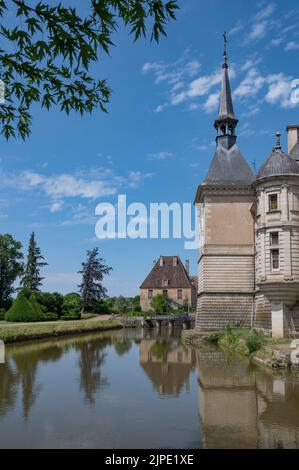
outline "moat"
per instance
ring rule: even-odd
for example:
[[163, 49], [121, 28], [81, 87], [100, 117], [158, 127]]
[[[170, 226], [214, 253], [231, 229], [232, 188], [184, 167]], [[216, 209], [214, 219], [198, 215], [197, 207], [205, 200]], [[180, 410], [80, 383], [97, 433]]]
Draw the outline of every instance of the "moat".
[[187, 347], [180, 341], [180, 331], [170, 336], [168, 331], [158, 333], [144, 330], [124, 330], [12, 345], [6, 347], [6, 364], [0, 366], [0, 448], [182, 448], [299, 448], [299, 373], [276, 373], [251, 365], [245, 360], [225, 357], [222, 352], [213, 349], [195, 350]]

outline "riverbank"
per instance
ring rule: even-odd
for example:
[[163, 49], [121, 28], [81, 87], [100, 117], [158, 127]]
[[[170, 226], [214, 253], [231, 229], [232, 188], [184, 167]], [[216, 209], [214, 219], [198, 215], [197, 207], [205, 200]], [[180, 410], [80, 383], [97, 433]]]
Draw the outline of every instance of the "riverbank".
[[299, 365], [299, 340], [294, 340], [294, 338], [276, 339], [270, 337], [264, 334], [260, 331], [253, 330], [249, 328], [239, 328], [233, 329], [228, 325], [226, 328], [220, 331], [205, 333], [194, 330], [184, 331], [182, 335], [183, 340], [187, 345], [195, 348], [199, 348], [205, 345], [211, 345], [228, 354], [234, 354], [246, 357], [256, 364], [273, 369], [287, 369], [294, 368], [298, 369]]
[[12, 325], [2, 324], [0, 328], [0, 339], [6, 344], [47, 338], [80, 334], [91, 332], [108, 331], [108, 330], [121, 329], [122, 327], [121, 323], [115, 320], [93, 319], [92, 320], [63, 322], [52, 322], [33, 324], [34, 323], [24, 324], [10, 324]]

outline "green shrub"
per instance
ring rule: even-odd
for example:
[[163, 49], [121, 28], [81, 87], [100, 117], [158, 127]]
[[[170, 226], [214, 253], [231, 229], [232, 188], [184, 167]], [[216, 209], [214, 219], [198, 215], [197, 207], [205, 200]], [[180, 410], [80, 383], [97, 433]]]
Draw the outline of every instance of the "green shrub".
[[41, 320], [41, 314], [39, 315], [37, 306], [33, 304], [27, 298], [24, 294], [20, 294], [15, 301], [12, 306], [6, 314], [5, 319], [9, 322], [37, 322]]
[[5, 308], [0, 308], [0, 321], [4, 321], [5, 319], [6, 312]]
[[169, 306], [168, 303], [168, 299], [162, 295], [160, 294], [156, 294], [151, 301], [150, 305], [153, 310], [159, 315], [165, 314], [168, 310]]
[[253, 332], [249, 335], [248, 335], [245, 341], [249, 352], [251, 354], [261, 349], [263, 345], [263, 343], [262, 338], [260, 334], [256, 332]]
[[72, 293], [65, 295], [63, 300], [62, 309], [64, 315], [71, 311], [75, 311], [80, 312], [82, 307], [82, 303], [80, 295], [76, 293]]
[[80, 320], [81, 316], [80, 311], [79, 313], [75, 310], [70, 310], [70, 311], [61, 317], [60, 320], [65, 321], [71, 321]]
[[223, 335], [223, 333], [219, 332], [212, 334], [205, 338], [204, 337], [204, 342], [211, 344], [218, 345], [219, 342]]
[[44, 315], [43, 316], [42, 321], [58, 321], [59, 318], [57, 314], [53, 312], [46, 312], [42, 314]]
[[45, 292], [36, 292], [35, 295], [37, 301], [41, 306], [43, 311], [46, 312], [51, 312], [55, 313], [59, 318], [62, 314], [62, 307], [64, 300], [63, 296], [60, 294], [56, 292], [52, 293]]

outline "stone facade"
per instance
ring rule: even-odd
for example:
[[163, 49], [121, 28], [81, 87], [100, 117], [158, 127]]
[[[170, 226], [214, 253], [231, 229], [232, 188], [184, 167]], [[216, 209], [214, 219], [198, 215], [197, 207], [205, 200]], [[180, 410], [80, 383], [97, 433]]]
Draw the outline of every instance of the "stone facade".
[[281, 337], [299, 332], [299, 157], [298, 153], [299, 139], [299, 126], [288, 126], [289, 155], [282, 151], [279, 133], [275, 148], [256, 176], [251, 170], [236, 144], [236, 136], [235, 132], [238, 122], [234, 112], [228, 73], [227, 55], [225, 51], [219, 113], [214, 125], [217, 130], [216, 151], [206, 178], [197, 191], [195, 202], [198, 208], [200, 227], [200, 247], [196, 328], [206, 331], [216, 330], [225, 326], [228, 322], [233, 326], [250, 326], [260, 328], [274, 336]]

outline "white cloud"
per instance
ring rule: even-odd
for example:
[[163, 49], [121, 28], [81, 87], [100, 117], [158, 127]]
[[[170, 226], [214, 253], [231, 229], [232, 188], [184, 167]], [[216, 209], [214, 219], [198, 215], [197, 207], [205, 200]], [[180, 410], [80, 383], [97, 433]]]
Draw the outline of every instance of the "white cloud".
[[63, 202], [61, 201], [55, 201], [57, 202], [53, 202], [50, 207], [50, 212], [54, 214], [59, 212], [61, 211], [63, 206]]
[[266, 102], [273, 104], [277, 104], [283, 108], [293, 108], [297, 106], [291, 99], [292, 88], [291, 87], [292, 78], [286, 76], [282, 73], [271, 75], [267, 76], [267, 83], [269, 84], [269, 88], [267, 93], [265, 97]]
[[253, 25], [248, 37], [249, 40], [257, 40], [263, 38], [266, 34], [268, 22], [266, 21], [262, 21], [264, 22], [257, 23]]
[[265, 19], [269, 17], [273, 14], [276, 9], [276, 5], [273, 3], [269, 3], [265, 8], [258, 12], [255, 16], [256, 21], [260, 21]]
[[257, 69], [254, 68], [250, 70], [233, 93], [236, 98], [243, 99], [256, 96], [264, 84], [265, 80], [258, 72]]
[[174, 157], [175, 154], [171, 152], [161, 151], [161, 152], [149, 154], [148, 157], [151, 160], [165, 160]]
[[285, 48], [286, 52], [287, 51], [299, 50], [299, 43], [294, 42], [296, 41], [291, 41], [289, 42], [288, 42]]
[[210, 94], [208, 98], [202, 107], [207, 113], [211, 113], [217, 110], [218, 106], [219, 106], [220, 92], [217, 92]]
[[25, 171], [19, 176], [22, 183], [22, 187], [25, 189], [35, 188], [39, 187], [49, 196], [55, 198], [62, 197], [68, 197], [97, 198], [112, 195], [116, 193], [116, 188], [105, 181], [79, 178], [70, 174], [65, 174], [53, 176], [45, 176], [29, 171]]

